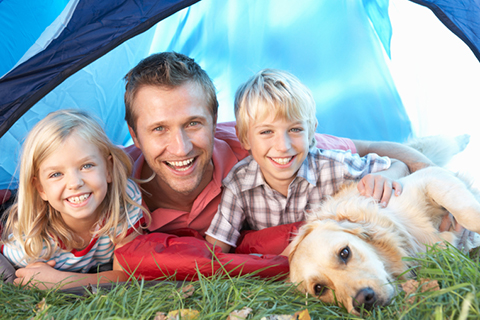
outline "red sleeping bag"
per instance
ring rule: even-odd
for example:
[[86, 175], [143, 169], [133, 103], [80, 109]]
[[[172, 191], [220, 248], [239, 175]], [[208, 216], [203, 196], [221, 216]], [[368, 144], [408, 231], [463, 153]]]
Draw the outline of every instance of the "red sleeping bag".
[[220, 248], [209, 244], [197, 231], [190, 229], [180, 229], [173, 234], [159, 233], [153, 233], [140, 236], [115, 251], [115, 256], [125, 270], [136, 277], [152, 280], [168, 277], [174, 275], [176, 280], [194, 280], [198, 279], [197, 271], [204, 276], [210, 276], [218, 272], [227, 272], [232, 276], [252, 273], [263, 278], [267, 278], [279, 276], [283, 277], [288, 274], [289, 268], [287, 257], [279, 255], [286, 247], [302, 223], [296, 223], [264, 229], [257, 231], [250, 231], [244, 232], [239, 240], [235, 253], [222, 253]]

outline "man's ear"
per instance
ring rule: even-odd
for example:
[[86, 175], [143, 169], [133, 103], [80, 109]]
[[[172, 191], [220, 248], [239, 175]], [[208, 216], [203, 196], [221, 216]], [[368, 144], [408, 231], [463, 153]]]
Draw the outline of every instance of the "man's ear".
[[140, 148], [137, 137], [136, 136], [135, 131], [132, 127], [128, 126], [128, 129], [131, 136], [135, 145], [139, 150]]
[[42, 200], [47, 201], [48, 201], [46, 194], [38, 178], [37, 177], [33, 177], [33, 183], [37, 191], [42, 199]]
[[248, 142], [248, 139], [241, 139], [241, 137], [240, 137], [237, 125], [235, 125], [235, 129], [236, 135], [243, 148], [248, 151], [252, 150]]
[[113, 168], [113, 159], [112, 155], [109, 155], [106, 160], [107, 166], [107, 173], [106, 177], [107, 183], [111, 183], [112, 182]]

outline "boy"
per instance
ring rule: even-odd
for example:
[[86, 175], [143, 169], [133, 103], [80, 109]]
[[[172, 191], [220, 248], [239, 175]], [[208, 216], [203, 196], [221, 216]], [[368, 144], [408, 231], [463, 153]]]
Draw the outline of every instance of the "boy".
[[250, 156], [235, 165], [223, 181], [224, 191], [218, 210], [206, 234], [207, 241], [221, 247], [223, 252], [228, 252], [240, 236], [240, 230], [245, 220], [251, 229], [258, 230], [269, 227], [301, 221], [305, 219], [305, 209], [319, 205], [325, 196], [333, 195], [345, 181], [363, 178], [359, 185], [360, 192], [373, 181], [384, 196], [381, 203], [386, 206], [393, 187], [398, 195], [401, 191], [401, 185], [384, 177], [374, 177], [368, 174], [388, 169], [384, 174], [393, 179], [406, 175], [409, 169], [402, 162], [372, 154], [362, 157], [347, 151], [316, 149], [314, 135], [317, 124], [315, 113], [316, 105], [310, 90], [291, 74], [278, 70], [264, 69], [238, 88], [235, 99], [236, 133], [243, 147], [250, 152]]

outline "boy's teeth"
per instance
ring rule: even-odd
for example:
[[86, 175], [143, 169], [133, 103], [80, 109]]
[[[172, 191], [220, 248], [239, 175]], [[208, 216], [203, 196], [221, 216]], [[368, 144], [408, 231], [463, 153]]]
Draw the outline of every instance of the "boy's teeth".
[[[166, 161], [166, 163], [170, 166], [175, 167], [175, 169], [179, 171], [183, 171], [187, 170], [194, 160], [194, 158], [191, 158], [191, 159], [180, 161]], [[183, 167], [185, 168], [182, 168]]]
[[68, 201], [72, 203], [75, 203], [76, 204], [81, 202], [85, 200], [89, 197], [89, 194], [85, 194], [77, 197], [72, 197], [68, 198]]
[[289, 163], [291, 161], [292, 157], [287, 157], [289, 158], [270, 158], [274, 161], [279, 164], [283, 164], [282, 165]]

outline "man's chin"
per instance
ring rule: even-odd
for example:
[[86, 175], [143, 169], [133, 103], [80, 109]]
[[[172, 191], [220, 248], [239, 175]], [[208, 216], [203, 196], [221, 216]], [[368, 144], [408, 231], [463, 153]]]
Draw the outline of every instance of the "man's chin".
[[167, 184], [170, 188], [172, 190], [177, 193], [182, 195], [185, 196], [191, 195], [192, 193], [199, 194], [195, 191], [200, 187], [201, 180], [200, 177], [193, 177], [190, 179], [172, 179], [168, 180]]

